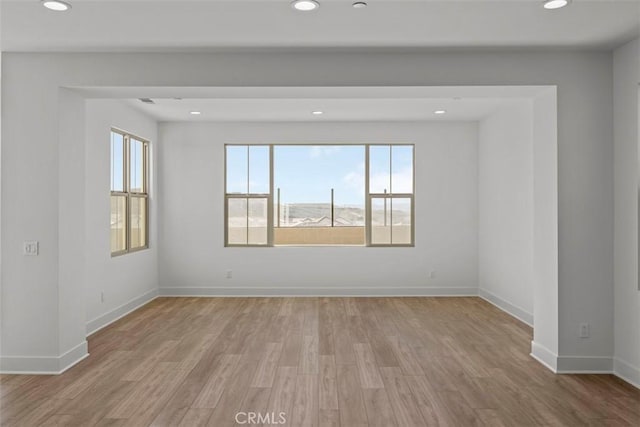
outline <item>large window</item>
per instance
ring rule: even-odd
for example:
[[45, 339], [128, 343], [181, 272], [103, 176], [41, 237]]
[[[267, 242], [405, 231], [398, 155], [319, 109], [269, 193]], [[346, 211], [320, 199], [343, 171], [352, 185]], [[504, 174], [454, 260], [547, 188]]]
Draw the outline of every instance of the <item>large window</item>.
[[363, 246], [414, 246], [414, 145], [392, 144], [380, 145], [367, 144], [363, 145], [225, 145], [226, 178], [225, 191], [225, 246], [322, 246], [358, 245]]
[[112, 129], [111, 134], [111, 196], [110, 237], [111, 255], [117, 255], [148, 248], [148, 142], [140, 138], [118, 130]]

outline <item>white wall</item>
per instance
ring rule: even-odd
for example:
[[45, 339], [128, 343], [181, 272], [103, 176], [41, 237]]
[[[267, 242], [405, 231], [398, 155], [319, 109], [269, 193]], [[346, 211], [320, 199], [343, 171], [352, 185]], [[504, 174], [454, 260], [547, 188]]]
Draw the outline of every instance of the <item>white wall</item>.
[[[2, 326], [2, 366], [5, 370], [11, 358], [20, 364], [26, 357], [39, 361], [66, 352], [57, 339], [59, 313], [56, 301], [61, 292], [59, 287], [76, 287], [76, 283], [58, 281], [59, 254], [69, 249], [59, 245], [59, 164], [50, 160], [58, 158], [61, 149], [58, 131], [60, 121], [59, 88], [90, 86], [107, 87], [138, 86], [411, 86], [501, 85], [556, 85], [558, 93], [558, 261], [559, 267], [558, 282], [541, 280], [539, 284], [548, 293], [545, 303], [558, 313], [557, 328], [547, 333], [553, 341], [542, 344], [560, 354], [580, 357], [588, 363], [613, 353], [613, 178], [612, 57], [608, 52], [563, 52], [389, 53], [252, 53], [38, 54], [4, 53], [2, 78], [3, 114], [2, 141]], [[35, 238], [41, 242], [40, 257], [22, 257], [21, 252], [22, 241]], [[578, 327], [587, 315], [592, 326], [592, 339], [580, 340], [577, 336]], [[65, 175], [83, 176], [84, 164], [78, 172], [73, 166]]]
[[638, 288], [638, 215], [639, 178], [638, 127], [640, 120], [638, 104], [640, 95], [638, 85], [640, 81], [640, 42], [636, 40], [616, 50], [614, 54], [614, 100], [615, 164], [615, 357], [614, 365], [617, 372], [640, 386], [640, 292]]
[[[161, 229], [160, 234], [160, 277], [161, 293], [170, 294], [390, 294], [474, 294], [477, 284], [477, 126], [473, 123], [428, 124], [424, 123], [248, 123], [205, 124], [164, 123], [160, 127], [160, 143], [159, 156]], [[224, 143], [275, 143], [406, 142], [415, 144], [416, 168], [416, 248], [317, 247], [224, 248]], [[225, 279], [226, 270], [233, 270], [233, 279]], [[435, 270], [435, 278], [429, 279], [430, 270]]]
[[533, 101], [514, 101], [480, 122], [479, 130], [478, 170], [479, 208], [478, 283], [480, 294], [533, 326], [533, 294], [534, 286], [533, 267], [534, 227], [533, 182]]
[[[2, 276], [2, 370], [49, 370], [41, 366], [30, 366], [39, 363], [36, 358], [57, 358], [60, 354], [58, 337], [59, 333], [58, 298], [58, 152], [60, 148], [58, 138], [58, 86], [44, 88], [43, 80], [30, 73], [35, 87], [31, 88], [16, 83], [10, 84], [12, 79], [8, 77], [6, 55], [3, 55], [2, 101], [3, 105], [2, 166]], [[12, 114], [7, 106], [13, 100], [18, 100], [23, 90], [29, 91], [41, 89], [40, 96], [50, 100], [47, 108], [36, 101], [39, 114], [38, 126], [24, 122], [26, 107], [19, 107], [17, 114]], [[38, 240], [41, 244], [39, 257], [22, 257], [22, 244], [23, 240]], [[15, 141], [22, 140], [23, 144], [10, 144], [11, 140]], [[57, 365], [58, 361], [54, 359], [51, 363]], [[29, 357], [29, 363], [22, 360]]]
[[[4, 354], [2, 350], [2, 336], [1, 332], [3, 327], [3, 322], [4, 316], [2, 315], [2, 311], [3, 303], [2, 305], [1, 279], [2, 275], [1, 274], [2, 267], [1, 244], [0, 246], [0, 361], [1, 359], [1, 355]], [[2, 76], [2, 56], [0, 52], [0, 172], [2, 163], [1, 159], [2, 153], [1, 154], [2, 140]], [[0, 204], [1, 202], [1, 172], [0, 174]], [[2, 18], [2, 9], [0, 6], [0, 22]], [[2, 42], [2, 35], [0, 31], [0, 47]], [[0, 226], [0, 243], [1, 241], [2, 230]], [[1, 222], [1, 208], [0, 210], [0, 224]]]
[[[158, 246], [155, 165], [157, 138], [157, 125], [155, 121], [120, 101], [112, 100], [86, 100], [86, 141], [85, 156], [86, 168], [85, 191], [85, 240], [86, 286], [85, 291], [87, 332], [89, 333], [155, 294], [158, 286]], [[149, 249], [111, 258], [109, 235], [110, 201], [109, 197], [110, 185], [110, 131], [113, 126], [150, 141], [150, 222]], [[101, 302], [101, 292], [104, 292], [105, 300]]]
[[59, 348], [66, 350], [57, 361], [58, 369], [71, 363], [79, 356], [85, 355], [88, 347], [85, 337], [84, 318], [85, 250], [85, 220], [83, 216], [85, 209], [85, 192], [86, 174], [84, 169], [85, 157], [84, 133], [85, 113], [83, 98], [74, 91], [61, 88], [58, 92], [58, 100], [60, 108], [58, 136], [60, 142], [58, 152], [58, 203], [57, 207], [58, 237], [57, 248], [52, 248], [57, 255], [58, 267], [57, 288], [58, 312], [57, 339]]
[[[534, 338], [532, 344], [532, 355], [553, 370], [557, 370], [559, 360], [560, 334], [559, 327], [560, 323], [559, 312], [560, 307], [559, 292], [560, 281], [559, 202], [559, 153], [558, 140], [559, 134], [557, 88], [547, 88], [533, 99], [533, 162], [534, 234], [533, 257], [534, 287]], [[589, 369], [600, 369], [596, 366]]]

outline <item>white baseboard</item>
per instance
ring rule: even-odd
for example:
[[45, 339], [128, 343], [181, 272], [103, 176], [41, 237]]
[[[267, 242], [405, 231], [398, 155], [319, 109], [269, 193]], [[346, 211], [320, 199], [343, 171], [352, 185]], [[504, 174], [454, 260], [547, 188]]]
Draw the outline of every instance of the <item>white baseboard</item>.
[[533, 341], [532, 344], [531, 356], [553, 372], [557, 374], [612, 374], [625, 381], [635, 387], [640, 389], [640, 369], [618, 358], [604, 357], [568, 356], [559, 356], [549, 350], [545, 347]]
[[558, 356], [557, 361], [557, 373], [564, 374], [609, 374], [613, 373], [613, 359], [609, 357], [579, 356]]
[[134, 311], [158, 297], [158, 289], [154, 289], [149, 291], [102, 315], [86, 323], [86, 335], [89, 336], [119, 319]]
[[494, 294], [483, 289], [478, 289], [478, 296], [500, 309], [528, 325], [533, 327], [533, 314], [529, 313], [526, 311], [518, 307], [499, 297]]
[[0, 374], [16, 374], [39, 375], [57, 375], [61, 374], [89, 356], [88, 349], [88, 344], [86, 340], [59, 356], [38, 356], [34, 357], [24, 356], [3, 356], [0, 360]]
[[0, 360], [0, 374], [21, 374], [36, 375], [40, 374], [45, 375], [53, 375], [57, 373], [59, 366], [59, 358], [54, 356], [49, 357], [45, 356], [3, 356]]
[[612, 358], [608, 357], [574, 356], [559, 356], [541, 344], [531, 341], [531, 356], [553, 372], [559, 374], [609, 374], [613, 373], [613, 363]]
[[159, 289], [159, 296], [182, 297], [257, 297], [271, 296], [282, 297], [313, 297], [317, 296], [358, 297], [369, 297], [386, 296], [390, 297], [417, 296], [477, 296], [477, 288], [473, 287], [442, 288], [425, 287], [366, 288], [354, 287], [337, 288], [339, 287], [323, 288], [314, 287], [306, 288], [265, 288], [233, 287], [167, 287]]
[[640, 389], [640, 368], [637, 367], [619, 358], [613, 358], [613, 373], [620, 378], [625, 381], [639, 389]]
[[558, 356], [553, 352], [544, 346], [531, 340], [531, 351], [530, 355], [539, 362], [553, 372], [557, 374], [557, 362]]

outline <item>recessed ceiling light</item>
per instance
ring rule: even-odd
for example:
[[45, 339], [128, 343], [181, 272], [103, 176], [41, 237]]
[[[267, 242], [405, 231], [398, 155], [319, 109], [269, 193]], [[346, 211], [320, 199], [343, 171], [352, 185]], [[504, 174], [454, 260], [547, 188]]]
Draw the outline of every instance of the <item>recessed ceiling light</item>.
[[201, 112], [199, 111], [190, 111], [190, 114], [193, 115], [201, 115]]
[[367, 7], [367, 3], [363, 1], [357, 1], [352, 4], [353, 9], [354, 8], [365, 8]]
[[315, 115], [321, 115], [325, 112], [321, 111], [313, 111], [312, 114]]
[[545, 1], [543, 6], [544, 8], [549, 10], [558, 9], [567, 6], [570, 2], [570, 0], [548, 0], [546, 1]]
[[312, 11], [318, 8], [320, 5], [317, 1], [313, 0], [296, 0], [291, 3], [291, 6], [295, 9], [299, 11]]
[[63, 1], [57, 0], [43, 0], [42, 2], [43, 6], [50, 10], [62, 12], [62, 11], [66, 11], [71, 9], [71, 5], [70, 4]]
[[434, 114], [441, 115], [446, 113], [446, 110], [436, 110], [435, 109]]

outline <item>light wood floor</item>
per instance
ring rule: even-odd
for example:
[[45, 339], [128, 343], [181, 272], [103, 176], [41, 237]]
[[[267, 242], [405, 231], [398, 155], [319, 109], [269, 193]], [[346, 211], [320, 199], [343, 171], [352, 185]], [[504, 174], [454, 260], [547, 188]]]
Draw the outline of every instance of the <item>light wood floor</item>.
[[598, 426], [603, 425], [640, 426], [640, 391], [610, 375], [555, 375], [529, 357], [531, 329], [477, 298], [160, 298], [89, 338], [90, 357], [60, 376], [1, 376], [0, 381], [1, 402], [0, 425], [110, 425], [143, 426], [147, 425], [222, 426], [233, 425], [236, 412], [284, 413], [288, 426], [422, 426], [455, 425], [521, 426], [536, 425]]

